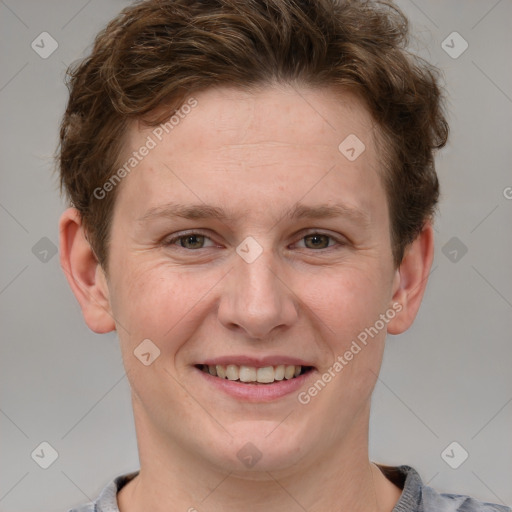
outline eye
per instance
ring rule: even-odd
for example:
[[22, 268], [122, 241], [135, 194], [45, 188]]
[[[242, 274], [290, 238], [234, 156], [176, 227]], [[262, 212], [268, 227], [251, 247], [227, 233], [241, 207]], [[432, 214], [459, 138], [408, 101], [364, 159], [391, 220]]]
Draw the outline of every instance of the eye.
[[[178, 236], [174, 236], [163, 243], [167, 246], [177, 245], [182, 248], [191, 250], [214, 246], [213, 242], [205, 235], [198, 233], [189, 233]], [[204, 245], [209, 241], [211, 243], [208, 245]]]
[[299, 243], [304, 241], [304, 246], [309, 249], [325, 249], [334, 245], [344, 245], [341, 241], [336, 239], [330, 235], [325, 234], [321, 233], [312, 233], [305, 236], [301, 239]]

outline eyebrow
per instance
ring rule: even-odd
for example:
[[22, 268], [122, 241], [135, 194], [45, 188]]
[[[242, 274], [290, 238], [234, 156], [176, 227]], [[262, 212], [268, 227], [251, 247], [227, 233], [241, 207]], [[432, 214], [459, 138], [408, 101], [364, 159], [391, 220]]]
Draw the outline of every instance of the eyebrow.
[[[228, 221], [239, 220], [247, 216], [239, 213], [228, 211], [222, 208], [205, 204], [194, 204], [186, 205], [178, 203], [168, 203], [164, 205], [151, 208], [137, 220], [140, 222], [147, 222], [162, 218], [182, 218], [190, 220], [215, 219], [222, 221]], [[363, 210], [339, 203], [330, 205], [323, 205], [309, 206], [301, 203], [297, 203], [284, 216], [291, 220], [332, 218], [339, 217], [343, 217], [367, 227], [370, 223], [369, 215]]]
[[325, 205], [309, 206], [297, 203], [288, 214], [289, 219], [301, 219], [305, 218], [310, 219], [316, 219], [342, 217], [346, 217], [348, 219], [366, 226], [370, 224], [370, 219], [368, 214], [363, 210], [343, 204], [339, 203], [331, 205]]
[[234, 216], [226, 212], [221, 208], [205, 204], [197, 204], [185, 205], [177, 203], [169, 203], [164, 205], [150, 208], [143, 216], [138, 219], [139, 222], [144, 222], [160, 218], [183, 218], [191, 220], [198, 220], [211, 218], [221, 220], [230, 220], [230, 218], [234, 218]]

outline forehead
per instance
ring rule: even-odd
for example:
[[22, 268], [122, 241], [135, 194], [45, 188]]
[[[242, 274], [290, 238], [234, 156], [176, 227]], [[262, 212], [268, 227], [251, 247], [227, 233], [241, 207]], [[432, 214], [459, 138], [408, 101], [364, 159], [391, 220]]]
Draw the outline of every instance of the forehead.
[[[277, 201], [290, 202], [322, 196], [323, 203], [338, 200], [340, 193], [348, 203], [361, 208], [368, 208], [374, 199], [382, 196], [378, 153], [375, 145], [376, 129], [369, 113], [357, 97], [348, 93], [339, 94], [329, 89], [306, 89], [289, 86], [263, 88], [252, 92], [229, 88], [208, 89], [184, 100], [193, 108], [180, 108], [177, 115], [156, 127], [148, 127], [134, 121], [129, 127], [120, 161], [126, 161], [143, 146], [151, 147], [122, 182], [118, 200], [128, 201], [139, 216], [175, 199], [182, 204], [204, 202], [220, 208], [228, 201], [235, 213], [237, 205], [242, 209], [266, 210]], [[247, 202], [253, 195], [260, 201]]]
[[[155, 132], [158, 139], [160, 131], [165, 142], [172, 145], [173, 139], [180, 138], [176, 143], [183, 152], [195, 152], [201, 150], [219, 149], [219, 141], [225, 146], [232, 144], [232, 150], [247, 150], [250, 143], [259, 143], [258, 152], [272, 150], [280, 145], [293, 145], [298, 150], [311, 144], [323, 145], [337, 151], [338, 145], [350, 129], [364, 139], [375, 136], [375, 126], [367, 109], [356, 95], [347, 91], [337, 91], [331, 88], [314, 89], [288, 85], [275, 85], [245, 90], [229, 87], [210, 88], [185, 99], [177, 110], [179, 115], [168, 114], [161, 126], [149, 130], [140, 123], [133, 122], [127, 134], [127, 140], [134, 142], [143, 134]], [[165, 116], [165, 109], [159, 114]], [[374, 140], [366, 140], [371, 144]]]

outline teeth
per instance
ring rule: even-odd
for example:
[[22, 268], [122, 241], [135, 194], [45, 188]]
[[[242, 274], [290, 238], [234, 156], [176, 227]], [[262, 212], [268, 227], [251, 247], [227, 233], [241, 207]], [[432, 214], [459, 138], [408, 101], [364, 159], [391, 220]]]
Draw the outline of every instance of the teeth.
[[264, 383], [269, 383], [273, 382], [275, 378], [274, 375], [274, 368], [271, 366], [268, 367], [258, 368], [256, 378], [257, 382]]
[[285, 373], [285, 367], [284, 365], [280, 365], [276, 367], [274, 371], [274, 379], [279, 381], [284, 379]]
[[224, 366], [220, 365], [216, 365], [216, 368], [217, 376], [223, 379], [226, 378], [226, 369]]
[[290, 379], [294, 377], [295, 367], [290, 365], [285, 367], [285, 379]]
[[227, 379], [232, 380], [238, 380], [239, 378], [239, 370], [238, 366], [234, 365], [228, 365], [226, 368], [226, 375]]
[[257, 371], [255, 367], [240, 366], [239, 373], [239, 377], [240, 381], [245, 382], [252, 382], [256, 381], [257, 377]]
[[241, 365], [241, 366], [230, 364], [228, 365], [203, 365], [202, 368], [205, 372], [217, 377], [234, 381], [239, 381], [247, 383], [256, 382], [266, 384], [285, 379], [288, 380], [297, 377], [301, 374], [303, 367], [299, 365], [283, 365], [263, 367], [259, 368]]

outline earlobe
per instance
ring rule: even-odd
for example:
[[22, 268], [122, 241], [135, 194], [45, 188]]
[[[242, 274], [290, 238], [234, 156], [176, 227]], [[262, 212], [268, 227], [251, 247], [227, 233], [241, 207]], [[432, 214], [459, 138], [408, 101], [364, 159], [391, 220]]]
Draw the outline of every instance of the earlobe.
[[115, 322], [113, 318], [110, 303], [108, 285], [104, 272], [86, 238], [80, 214], [75, 208], [68, 208], [61, 216], [59, 225], [60, 237], [60, 262], [69, 284], [80, 305], [86, 323], [91, 330], [97, 333], [105, 333], [115, 330]]
[[392, 304], [401, 304], [401, 310], [388, 324], [388, 334], [399, 334], [405, 331], [412, 325], [420, 306], [427, 284], [428, 278], [434, 255], [434, 242], [433, 229], [431, 223], [427, 222], [418, 236], [406, 249], [403, 260], [396, 272], [393, 284], [393, 293]]

